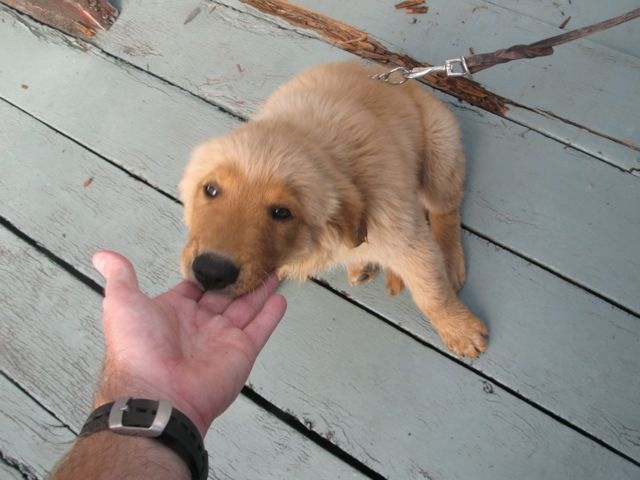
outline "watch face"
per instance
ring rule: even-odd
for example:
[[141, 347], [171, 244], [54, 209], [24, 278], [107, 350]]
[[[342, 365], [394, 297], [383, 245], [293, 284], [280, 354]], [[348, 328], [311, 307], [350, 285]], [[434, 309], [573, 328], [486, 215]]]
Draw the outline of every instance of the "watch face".
[[[117, 400], [111, 408], [108, 420], [108, 428], [113, 432], [122, 434], [154, 438], [161, 436], [170, 420], [173, 409], [171, 402], [167, 400], [152, 401], [148, 400], [133, 400], [129, 397], [122, 397]], [[124, 421], [125, 415], [127, 418], [126, 425]]]

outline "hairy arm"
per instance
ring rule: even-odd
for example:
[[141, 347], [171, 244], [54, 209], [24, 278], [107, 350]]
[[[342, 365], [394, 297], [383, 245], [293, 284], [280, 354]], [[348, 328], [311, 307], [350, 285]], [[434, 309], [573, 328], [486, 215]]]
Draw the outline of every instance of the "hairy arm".
[[155, 440], [146, 438], [120, 435], [107, 431], [103, 431], [78, 440], [70, 452], [51, 474], [50, 480], [122, 479], [187, 480], [192, 477], [184, 461], [172, 451]]

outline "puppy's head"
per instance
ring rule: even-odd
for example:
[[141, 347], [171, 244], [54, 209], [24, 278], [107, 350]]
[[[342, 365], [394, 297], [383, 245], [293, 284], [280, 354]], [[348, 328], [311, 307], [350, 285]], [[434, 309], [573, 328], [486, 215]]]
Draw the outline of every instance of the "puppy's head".
[[217, 290], [236, 297], [257, 288], [271, 272], [283, 266], [303, 261], [330, 238], [353, 248], [363, 242], [366, 234], [363, 218], [363, 201], [351, 182], [334, 172], [324, 152], [312, 143], [281, 126], [258, 122], [251, 122], [231, 135], [214, 140], [196, 149], [185, 171], [180, 187], [189, 235], [182, 253], [181, 268], [184, 277], [197, 282], [206, 290]]

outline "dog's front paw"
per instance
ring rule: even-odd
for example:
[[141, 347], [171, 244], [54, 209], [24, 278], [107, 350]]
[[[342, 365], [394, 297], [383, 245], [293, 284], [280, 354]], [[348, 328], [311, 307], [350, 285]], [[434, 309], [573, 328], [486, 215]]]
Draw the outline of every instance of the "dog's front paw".
[[347, 269], [347, 275], [349, 283], [353, 286], [362, 286], [368, 284], [374, 279], [378, 272], [379, 268], [376, 264], [370, 263], [363, 264], [349, 265]]
[[485, 352], [487, 348], [487, 329], [484, 323], [472, 313], [463, 307], [464, 310], [448, 317], [445, 322], [438, 322], [437, 330], [447, 348], [457, 355], [466, 357], [475, 358], [481, 353]]

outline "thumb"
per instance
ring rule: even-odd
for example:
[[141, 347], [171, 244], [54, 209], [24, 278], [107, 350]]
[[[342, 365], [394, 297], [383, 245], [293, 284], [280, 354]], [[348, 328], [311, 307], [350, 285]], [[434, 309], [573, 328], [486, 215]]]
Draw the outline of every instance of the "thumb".
[[111, 251], [102, 250], [95, 253], [93, 257], [92, 262], [95, 268], [106, 280], [105, 289], [105, 299], [114, 296], [126, 295], [139, 292], [139, 287], [135, 271], [133, 266], [128, 259], [121, 255]]

